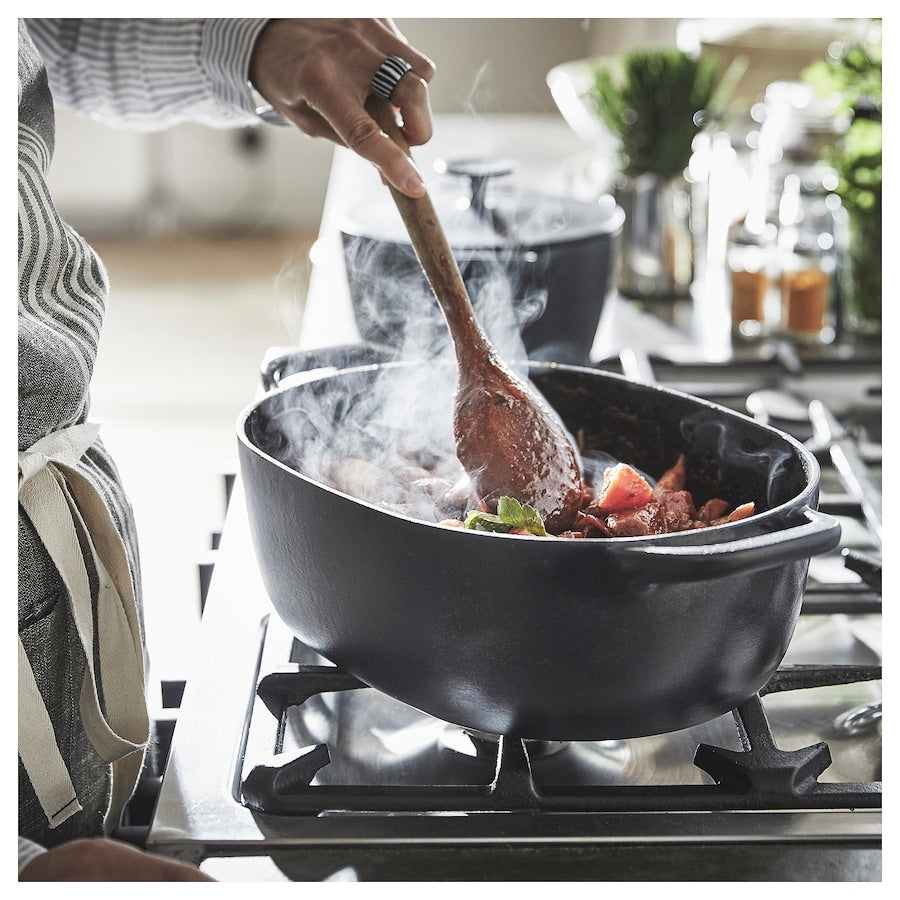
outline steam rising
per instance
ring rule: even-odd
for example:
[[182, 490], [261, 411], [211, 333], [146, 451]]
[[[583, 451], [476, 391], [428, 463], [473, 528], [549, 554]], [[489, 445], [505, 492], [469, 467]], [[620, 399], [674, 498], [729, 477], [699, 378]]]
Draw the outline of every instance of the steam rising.
[[[317, 481], [411, 517], [429, 521], [458, 516], [479, 504], [456, 457], [452, 428], [456, 375], [455, 353], [440, 308], [409, 245], [345, 237], [345, 258], [360, 332], [396, 362], [426, 362], [398, 370], [388, 365], [373, 378], [370, 373], [329, 378], [326, 390], [284, 391], [267, 420], [253, 420], [253, 441], [276, 458]], [[543, 312], [547, 294], [542, 287], [516, 296], [522, 284], [508, 258], [480, 251], [475, 255], [458, 257], [479, 322], [501, 355], [524, 375], [529, 367], [521, 333], [524, 326]], [[515, 254], [533, 267], [537, 260]]]
[[[363, 340], [377, 349], [372, 361], [380, 365], [329, 371], [329, 378], [271, 396], [263, 414], [250, 419], [251, 440], [265, 452], [317, 482], [416, 519], [431, 522], [460, 517], [480, 504], [457, 458], [452, 428], [456, 377], [456, 357], [443, 316], [408, 240], [390, 238], [391, 222], [385, 222], [388, 238], [343, 234], [344, 256], [354, 312]], [[454, 251], [480, 323], [502, 358], [527, 378], [528, 356], [521, 332], [544, 313], [548, 298], [547, 278], [549, 245], [531, 251], [512, 243], [500, 250]], [[724, 466], [731, 497], [738, 502], [753, 499], [759, 510], [784, 502], [797, 487], [796, 467], [788, 466], [791, 454], [782, 448], [747, 448], [743, 438], [719, 415], [706, 409], [679, 422], [685, 446], [715, 447], [716, 472], [698, 473], [712, 491]], [[530, 229], [549, 236], [565, 228], [563, 204], [548, 203], [536, 212], [541, 222], [511, 222], [521, 211], [506, 214], [511, 235]], [[586, 480], [595, 482], [623, 446], [591, 446], [584, 458]], [[650, 481], [678, 459], [673, 449], [671, 458], [653, 460], [653, 471], [644, 471]], [[638, 434], [630, 444], [635, 450], [653, 444]], [[657, 414], [651, 406], [644, 413], [651, 427]], [[640, 461], [619, 452], [623, 461], [640, 467]], [[674, 447], [678, 424], [670, 429]], [[531, 358], [541, 358], [541, 351], [532, 349]], [[398, 367], [393, 362], [418, 364]]]
[[[436, 299], [409, 244], [376, 240], [344, 234], [344, 255], [352, 303], [361, 335], [365, 341], [394, 347], [403, 360], [454, 360], [449, 333]], [[544, 263], [537, 253], [517, 250], [498, 251], [457, 251], [457, 259], [478, 319], [491, 341], [505, 359], [510, 362], [527, 360], [527, 354], [521, 335], [526, 326], [541, 317], [546, 307], [548, 293], [540, 273]]]
[[[400, 378], [389, 367], [375, 377], [329, 379], [327, 391], [284, 393], [284, 404], [253, 439], [281, 461], [316, 480], [354, 496], [429, 522], [461, 515], [479, 503], [457, 458], [452, 430], [456, 375], [455, 353], [442, 312], [408, 241], [377, 239], [343, 233], [344, 257], [355, 316], [363, 339], [389, 352], [392, 361], [426, 363], [404, 368]], [[524, 328], [543, 314], [548, 297], [543, 275], [547, 258], [512, 245], [499, 250], [455, 250], [478, 320], [499, 354], [525, 377], [528, 373], [528, 355], [521, 336]]]
[[792, 454], [786, 447], [778, 447], [772, 444], [748, 449], [742, 432], [728, 425], [727, 421], [705, 409], [684, 419], [681, 424], [681, 432], [687, 444], [715, 447], [715, 458], [727, 463], [729, 480], [737, 483], [755, 484], [762, 478], [766, 496], [754, 497], [758, 510], [776, 506], [795, 496], [799, 489], [796, 466], [791, 466]]

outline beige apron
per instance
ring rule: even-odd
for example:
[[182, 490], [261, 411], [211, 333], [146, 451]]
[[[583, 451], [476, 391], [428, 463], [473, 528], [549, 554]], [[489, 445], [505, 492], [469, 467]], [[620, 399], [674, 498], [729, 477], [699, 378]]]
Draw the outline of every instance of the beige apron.
[[[112, 765], [112, 789], [104, 821], [107, 832], [118, 825], [123, 807], [132, 796], [142, 764], [144, 748], [150, 733], [144, 685], [143, 648], [135, 599], [124, 546], [102, 497], [75, 466], [96, 438], [100, 426], [84, 423], [53, 432], [18, 454], [19, 475], [18, 498], [59, 572], [68, 591], [72, 615], [85, 655], [85, 674], [80, 696], [80, 711], [87, 736], [100, 756]], [[81, 809], [67, 767], [58, 749], [52, 724], [20, 638], [18, 659], [19, 693], [18, 752], [51, 827], [56, 826]], [[98, 578], [95, 620], [86, 560], [89, 555]], [[98, 684], [102, 690], [105, 714], [98, 697]]]

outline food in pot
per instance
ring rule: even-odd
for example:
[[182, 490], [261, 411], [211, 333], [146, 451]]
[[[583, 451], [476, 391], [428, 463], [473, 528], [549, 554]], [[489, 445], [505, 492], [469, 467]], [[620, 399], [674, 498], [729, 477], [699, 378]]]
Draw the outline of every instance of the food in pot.
[[[351, 456], [324, 465], [317, 473], [326, 483], [351, 496], [412, 518], [475, 531], [569, 538], [602, 538], [658, 535], [725, 524], [752, 516], [756, 511], [754, 502], [737, 503], [715, 496], [697, 505], [693, 493], [685, 488], [689, 474], [684, 454], [656, 480], [631, 465], [594, 452], [584, 470], [584, 495], [573, 522], [562, 530], [545, 521], [534, 507], [509, 496], [500, 497], [494, 510], [480, 498], [456, 457], [423, 449], [367, 459]], [[285, 455], [284, 462], [300, 469], [297, 458]]]
[[[654, 484], [629, 464], [619, 462], [606, 467], [599, 483], [593, 486], [587, 478], [584, 502], [571, 528], [558, 532], [556, 536], [566, 538], [630, 537], [663, 534], [719, 525], [743, 519], [755, 514], [754, 502], [733, 503], [721, 498], [712, 498], [697, 506], [690, 491], [685, 490], [688, 474], [685, 458], [682, 454], [671, 468], [665, 471]], [[500, 497], [495, 513], [474, 496], [465, 478], [454, 478], [458, 467], [445, 460], [425, 460], [387, 473], [374, 463], [354, 458], [344, 461], [337, 470], [335, 486], [347, 493], [408, 514], [412, 512], [410, 498], [416, 495], [427, 496], [435, 511], [435, 517], [442, 525], [484, 532], [540, 536], [551, 536], [535, 508], [510, 497]], [[396, 496], [405, 486], [407, 502], [399, 504], [386, 501], [388, 496]]]
[[[652, 485], [634, 468], [623, 462], [605, 468], [602, 482], [596, 490], [588, 486], [586, 494], [586, 505], [578, 515], [572, 529], [560, 532], [558, 536], [565, 538], [620, 537], [656, 535], [707, 527], [740, 520], [755, 514], [755, 503], [742, 503], [734, 507], [726, 500], [718, 498], [710, 499], [697, 508], [691, 493], [684, 489], [688, 477], [684, 454]], [[527, 535], [548, 536], [544, 524], [532, 506], [519, 504], [514, 498], [505, 497], [500, 499], [496, 515], [480, 510], [470, 511], [465, 520], [447, 519], [441, 524], [477, 530]]]
[[[585, 405], [583, 375], [562, 394], [549, 390], [547, 380], [536, 384], [565, 419], [574, 438], [585, 489], [570, 521], [562, 526], [528, 509], [544, 512], [524, 481], [521, 491], [500, 490], [498, 498], [484, 498], [460, 462], [447, 427], [452, 399], [449, 389], [436, 392], [433, 379], [441, 373], [453, 375], [456, 369], [450, 367], [384, 368], [376, 391], [363, 373], [341, 381], [340, 389], [320, 396], [324, 381], [313, 381], [308, 396], [291, 389], [276, 395], [266, 416], [252, 419], [253, 438], [278, 462], [321, 484], [353, 498], [415, 521], [502, 532], [573, 537], [651, 536], [719, 524], [767, 511], [779, 492], [771, 484], [759, 483], [764, 476], [781, 480], [783, 467], [766, 447], [753, 448], [723, 433], [720, 417], [702, 409], [676, 416], [679, 441], [669, 440], [673, 426], [662, 427], [671, 413], [666, 404], [648, 414], [627, 403], [611, 404], [595, 417]], [[711, 443], [706, 451], [698, 443], [700, 436]], [[727, 468], [718, 454], [728, 454]]]

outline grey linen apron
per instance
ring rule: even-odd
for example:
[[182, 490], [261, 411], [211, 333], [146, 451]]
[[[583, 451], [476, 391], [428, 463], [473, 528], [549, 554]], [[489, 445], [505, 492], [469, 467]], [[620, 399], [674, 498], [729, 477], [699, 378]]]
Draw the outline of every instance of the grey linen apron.
[[58, 217], [44, 179], [52, 155], [54, 136], [53, 106], [44, 68], [23, 24], [19, 23], [18, 238], [19, 262], [18, 344], [18, 440], [19, 462], [18, 569], [19, 691], [19, 834], [47, 847], [80, 836], [103, 834], [115, 827], [139, 774], [149, 730], [144, 690], [145, 662], [142, 635], [138, 558], [132, 513], [114, 465], [97, 434], [97, 426], [88, 423], [89, 387], [107, 295], [107, 275], [90, 246]]

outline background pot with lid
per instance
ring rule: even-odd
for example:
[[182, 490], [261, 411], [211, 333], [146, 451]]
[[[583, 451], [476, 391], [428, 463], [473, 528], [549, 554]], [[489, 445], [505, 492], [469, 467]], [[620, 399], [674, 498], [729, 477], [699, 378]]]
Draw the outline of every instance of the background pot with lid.
[[[429, 189], [479, 318], [490, 338], [503, 350], [512, 336], [521, 340], [529, 358], [574, 363], [587, 362], [609, 286], [625, 214], [608, 195], [593, 203], [565, 197], [538, 194], [513, 187], [500, 177], [513, 173], [515, 164], [505, 159], [457, 160], [444, 165], [447, 176]], [[400, 218], [385, 192], [385, 200], [352, 209], [341, 224], [341, 237], [353, 311], [362, 340], [386, 346], [410, 348], [418, 354], [432, 355], [449, 342], [446, 328]]]

